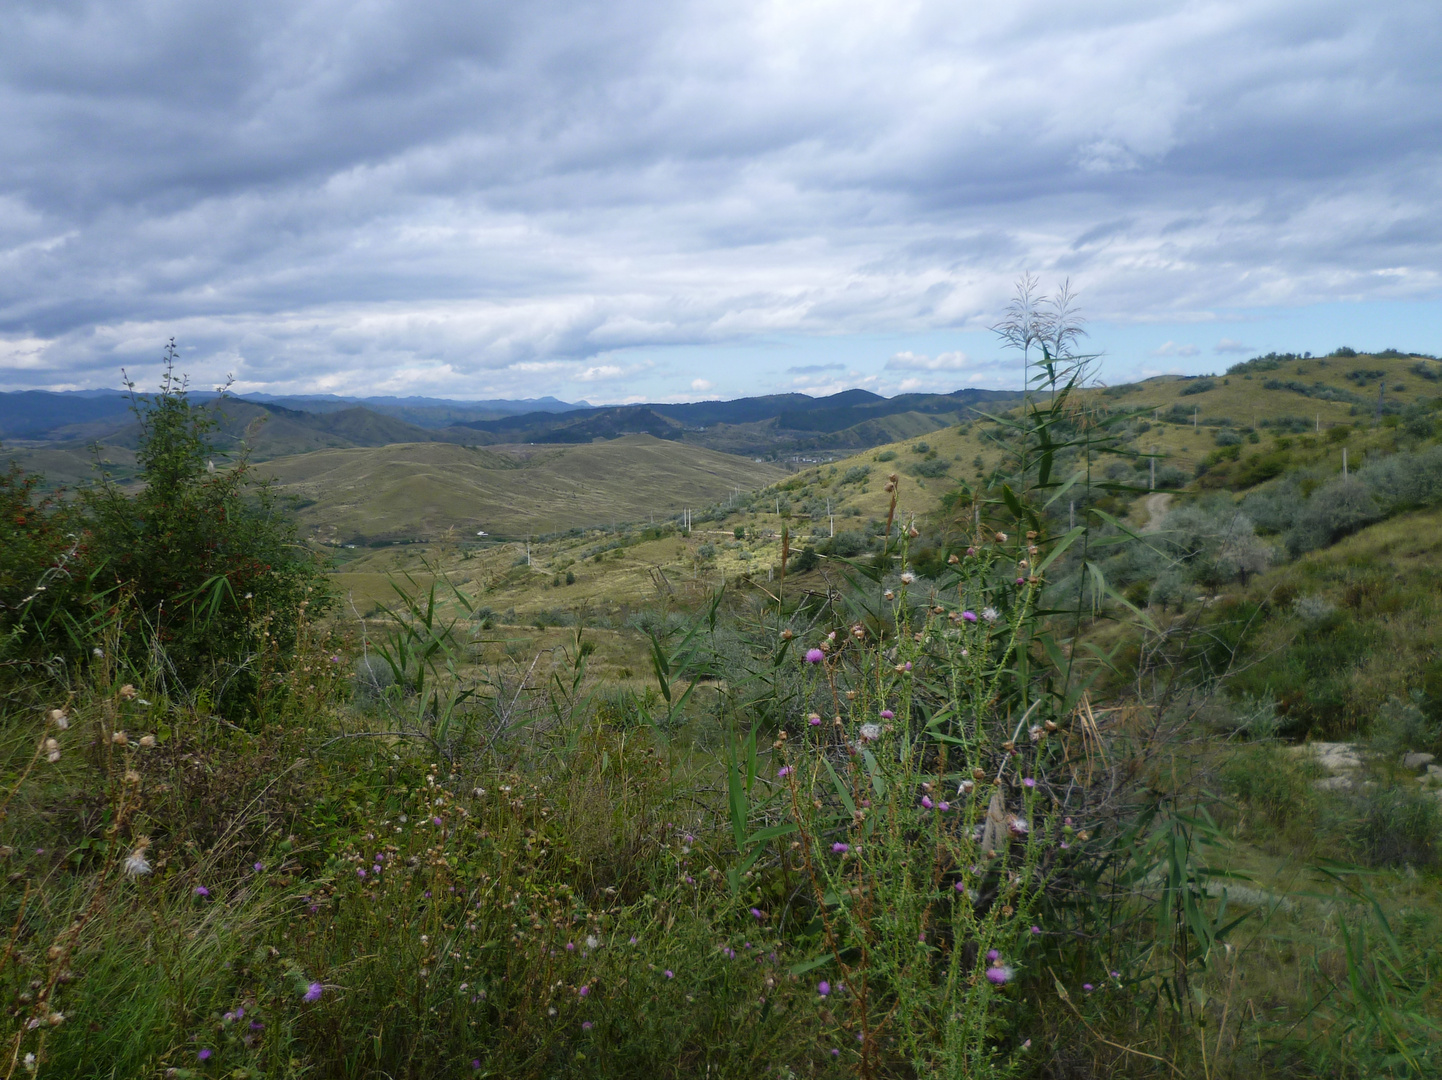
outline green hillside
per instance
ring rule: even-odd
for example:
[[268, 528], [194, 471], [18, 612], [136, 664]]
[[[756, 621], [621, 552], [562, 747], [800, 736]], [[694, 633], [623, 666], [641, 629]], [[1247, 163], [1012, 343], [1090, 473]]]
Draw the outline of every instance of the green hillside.
[[445, 444], [412, 443], [369, 449], [323, 450], [270, 461], [260, 471], [274, 478], [281, 493], [298, 499], [298, 515], [306, 534], [324, 543], [360, 543], [476, 535], [480, 530], [498, 537], [520, 537], [592, 525], [665, 517], [688, 507], [703, 506], [786, 475], [780, 467], [644, 436], [630, 436], [594, 444], [483, 449]]

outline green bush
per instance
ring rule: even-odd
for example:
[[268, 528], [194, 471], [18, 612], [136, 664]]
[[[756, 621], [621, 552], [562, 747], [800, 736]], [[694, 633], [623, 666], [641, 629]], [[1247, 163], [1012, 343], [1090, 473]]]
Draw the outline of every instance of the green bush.
[[228, 468], [217, 468], [211, 435], [217, 424], [212, 411], [191, 404], [184, 380], [174, 373], [174, 344], [166, 353], [166, 371], [157, 395], [133, 397], [140, 431], [137, 455], [143, 489], [130, 495], [107, 477], [82, 491], [97, 582], [107, 585], [118, 616], [133, 619], [144, 631], [124, 635], [129, 661], [138, 669], [147, 669], [157, 648], [168, 658], [159, 678], [177, 681], [181, 693], [192, 691], [209, 678], [232, 691], [227, 703], [243, 709], [259, 687], [257, 658], [264, 652], [281, 664], [293, 649], [303, 620], [321, 614], [329, 598], [320, 562], [296, 542], [294, 526], [277, 505], [266, 485], [256, 482], [244, 455]]

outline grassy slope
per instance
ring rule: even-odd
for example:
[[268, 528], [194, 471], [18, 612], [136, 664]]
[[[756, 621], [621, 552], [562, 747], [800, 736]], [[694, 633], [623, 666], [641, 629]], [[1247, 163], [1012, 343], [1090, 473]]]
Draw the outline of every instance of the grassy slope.
[[479, 529], [500, 536], [525, 536], [593, 524], [660, 517], [725, 498], [736, 487], [747, 489], [785, 475], [779, 467], [637, 435], [593, 444], [490, 451], [436, 443], [322, 451], [268, 462], [262, 471], [274, 477], [280, 491], [308, 502], [298, 513], [305, 531], [325, 542], [347, 542], [359, 538], [438, 538], [450, 532], [473, 537]]

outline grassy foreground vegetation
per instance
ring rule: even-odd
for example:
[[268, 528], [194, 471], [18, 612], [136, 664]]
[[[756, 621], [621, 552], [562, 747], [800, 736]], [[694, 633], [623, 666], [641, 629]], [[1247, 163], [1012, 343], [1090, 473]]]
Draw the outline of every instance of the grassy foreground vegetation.
[[[115, 1077], [757, 1076], [1434, 1076], [1438, 1068], [1438, 801], [1400, 757], [1437, 746], [1434, 489], [1402, 486], [1385, 461], [1425, 462], [1437, 438], [1429, 410], [1347, 427], [1366, 468], [1342, 478], [1328, 429], [1233, 444], [1291, 456], [1274, 476], [1245, 485], [1227, 463], [1157, 459], [1171, 502], [1155, 504], [1146, 414], [1080, 385], [1080, 360], [1047, 370], [1026, 410], [873, 451], [700, 507], [694, 516], [487, 548], [453, 539], [425, 551], [363, 551], [328, 576], [243, 467], [209, 472], [205, 420], [167, 385], [140, 453], [148, 484], [134, 492], [100, 483], [77, 501], [47, 503], [23, 473], [4, 480], [0, 762], [0, 990], [7, 1009], [0, 1074]], [[1343, 787], [1294, 743], [1310, 735], [1355, 739], [1359, 762]]]

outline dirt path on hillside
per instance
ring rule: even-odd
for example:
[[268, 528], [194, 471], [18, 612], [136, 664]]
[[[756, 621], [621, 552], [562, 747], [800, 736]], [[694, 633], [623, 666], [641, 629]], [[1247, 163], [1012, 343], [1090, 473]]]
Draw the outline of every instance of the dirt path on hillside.
[[1145, 505], [1148, 517], [1143, 532], [1158, 531], [1168, 514], [1171, 501], [1173, 497], [1170, 493], [1154, 493], [1146, 497]]

